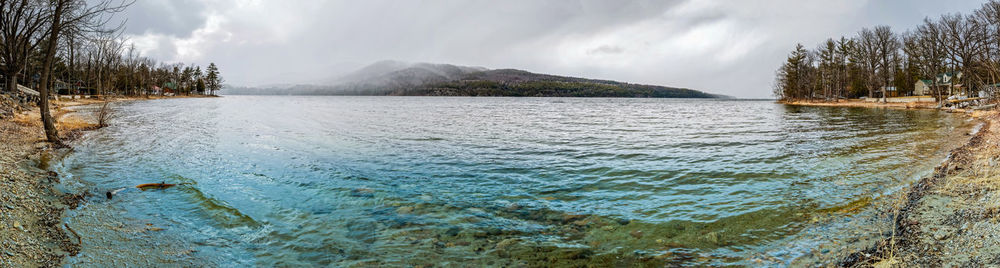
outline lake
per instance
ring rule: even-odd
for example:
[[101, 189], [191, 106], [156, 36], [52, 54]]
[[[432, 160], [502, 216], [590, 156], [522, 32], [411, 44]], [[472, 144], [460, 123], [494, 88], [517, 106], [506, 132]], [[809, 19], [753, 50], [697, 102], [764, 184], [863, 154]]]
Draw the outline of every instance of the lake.
[[[618, 264], [749, 265], [762, 260], [785, 266], [820, 244], [850, 236], [855, 227], [843, 221], [870, 217], [871, 201], [892, 193], [930, 171], [971, 127], [964, 118], [934, 111], [785, 106], [772, 101], [679, 99], [229, 96], [221, 98], [175, 99], [119, 103], [111, 127], [88, 133], [73, 144], [75, 151], [50, 168], [61, 173], [64, 191], [93, 193], [80, 208], [67, 212], [66, 220], [83, 238], [82, 254], [66, 261], [74, 266], [205, 266], [318, 266], [406, 266], [421, 265], [466, 266]], [[171, 188], [140, 191], [134, 185], [158, 182], [180, 184]], [[104, 192], [127, 187], [108, 201]]]

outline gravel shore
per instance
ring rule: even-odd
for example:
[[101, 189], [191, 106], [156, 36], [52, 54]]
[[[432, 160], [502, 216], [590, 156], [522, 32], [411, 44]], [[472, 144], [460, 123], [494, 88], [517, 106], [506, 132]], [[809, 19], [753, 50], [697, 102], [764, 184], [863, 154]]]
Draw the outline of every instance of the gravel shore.
[[895, 226], [890, 235], [869, 248], [858, 251], [845, 258], [839, 265], [843, 267], [894, 267], [898, 266], [941, 267], [976, 267], [1000, 265], [1000, 165], [1000, 115], [992, 112], [980, 117], [983, 122], [980, 128], [965, 145], [952, 151], [948, 160], [936, 168], [933, 176], [921, 179], [899, 200], [894, 222]]
[[58, 175], [37, 168], [37, 164], [47, 162], [51, 155], [63, 153], [68, 149], [55, 149], [45, 142], [42, 127], [37, 119], [37, 108], [0, 121], [0, 190], [0, 267], [55, 267], [60, 265], [64, 256], [74, 254], [80, 250], [75, 238], [70, 237], [71, 233], [63, 230], [61, 217], [62, 213], [68, 206], [63, 201], [65, 195], [52, 187], [58, 180]]

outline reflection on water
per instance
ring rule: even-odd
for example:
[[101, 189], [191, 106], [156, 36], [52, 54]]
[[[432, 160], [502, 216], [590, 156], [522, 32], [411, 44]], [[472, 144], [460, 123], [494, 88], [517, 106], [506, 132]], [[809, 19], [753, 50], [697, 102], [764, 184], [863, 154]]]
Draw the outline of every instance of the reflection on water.
[[[98, 193], [82, 208], [69, 212], [68, 222], [84, 237], [84, 253], [68, 262], [84, 266], [119, 264], [236, 265], [435, 265], [720, 264], [748, 264], [748, 259], [788, 245], [817, 223], [815, 215], [837, 213], [848, 215], [864, 209], [873, 197], [892, 190], [927, 170], [919, 164], [943, 157], [944, 137], [966, 129], [960, 118], [929, 111], [794, 107], [764, 101], [624, 99], [354, 97], [227, 97], [223, 98], [162, 100], [121, 105], [117, 125], [89, 134], [76, 144], [76, 152], [57, 165], [67, 190], [100, 193], [111, 189], [158, 181], [181, 184], [169, 189], [142, 191], [130, 189], [107, 201]], [[797, 257], [782, 253], [777, 262]], [[837, 225], [826, 225], [824, 231], [837, 231]]]

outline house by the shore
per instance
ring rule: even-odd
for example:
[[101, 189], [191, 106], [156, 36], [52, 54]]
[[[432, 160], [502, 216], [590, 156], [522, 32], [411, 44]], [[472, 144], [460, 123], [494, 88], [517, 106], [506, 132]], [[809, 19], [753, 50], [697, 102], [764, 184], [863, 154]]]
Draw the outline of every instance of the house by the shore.
[[[944, 95], [949, 96], [958, 93], [963, 86], [962, 84], [958, 84], [962, 78], [962, 72], [948, 72], [939, 74], [932, 80], [930, 79], [922, 79], [915, 82], [914, 86], [914, 90], [912, 95], [917, 96], [933, 95], [939, 92]], [[937, 88], [934, 87], [936, 83]]]
[[932, 94], [933, 80], [918, 80], [915, 84], [914, 86], [913, 95], [921, 96], [924, 95], [928, 95]]

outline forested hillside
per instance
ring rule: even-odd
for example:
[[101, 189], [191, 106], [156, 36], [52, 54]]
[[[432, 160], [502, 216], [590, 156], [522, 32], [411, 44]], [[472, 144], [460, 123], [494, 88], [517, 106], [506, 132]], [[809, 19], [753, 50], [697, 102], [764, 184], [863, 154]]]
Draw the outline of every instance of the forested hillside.
[[279, 95], [388, 95], [411, 96], [477, 96], [562, 97], [641, 97], [664, 98], [717, 98], [721, 96], [688, 89], [626, 83], [606, 80], [600, 80], [532, 73], [527, 71], [512, 69], [490, 70], [486, 68], [424, 63], [410, 64], [391, 61], [381, 61], [340, 78], [331, 80], [329, 85], [299, 85], [283, 87], [234, 87], [228, 90], [228, 94]]

